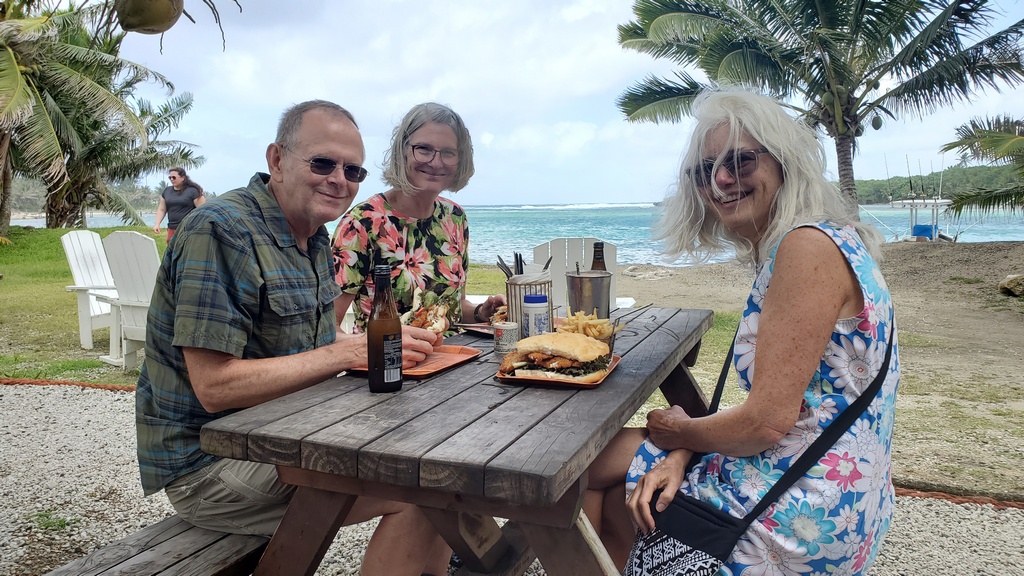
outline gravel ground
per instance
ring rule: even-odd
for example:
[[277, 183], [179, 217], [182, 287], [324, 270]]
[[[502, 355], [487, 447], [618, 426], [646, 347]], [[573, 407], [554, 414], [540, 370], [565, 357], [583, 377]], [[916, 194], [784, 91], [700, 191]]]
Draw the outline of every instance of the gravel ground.
[[[69, 386], [0, 386], [0, 574], [14, 576], [39, 575], [174, 513], [162, 494], [144, 499], [138, 480], [135, 455], [133, 394]], [[899, 497], [894, 525], [871, 575], [886, 576], [928, 574], [933, 576], [974, 574], [1024, 575], [1024, 509], [996, 509], [990, 505], [954, 504], [938, 499]], [[317, 574], [324, 575], [358, 574], [359, 556], [373, 527], [371, 523], [343, 529]], [[528, 574], [535, 576], [544, 572], [535, 564]]]

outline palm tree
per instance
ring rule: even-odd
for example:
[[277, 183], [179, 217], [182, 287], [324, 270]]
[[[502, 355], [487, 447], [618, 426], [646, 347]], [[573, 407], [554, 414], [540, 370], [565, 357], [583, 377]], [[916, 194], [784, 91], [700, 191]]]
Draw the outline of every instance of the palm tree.
[[[193, 145], [176, 141], [159, 141], [160, 136], [174, 128], [192, 107], [192, 95], [187, 93], [172, 99], [155, 109], [147, 100], [132, 101], [135, 88], [146, 78], [136, 73], [123, 74], [123, 70], [114, 62], [79, 68], [121, 100], [132, 102], [132, 111], [145, 129], [147, 138], [140, 142], [135, 135], [109, 123], [105, 117], [99, 116], [76, 100], [63, 98], [56, 103], [70, 126], [64, 133], [73, 135], [74, 141], [62, 141], [67, 152], [65, 162], [68, 179], [59, 184], [49, 183], [46, 207], [47, 227], [83, 226], [87, 207], [121, 214], [123, 222], [140, 225], [145, 223], [128, 201], [107, 186], [106, 182], [134, 181], [142, 174], [165, 170], [167, 166], [182, 166], [192, 168], [203, 164], [204, 158], [193, 153]], [[125, 34], [112, 27], [113, 14], [104, 4], [100, 9], [84, 12], [87, 28], [61, 31], [61, 35], [68, 43], [91, 48], [116, 57]]]
[[[22, 174], [40, 177], [50, 187], [60, 187], [69, 178], [65, 162], [68, 155], [76, 154], [83, 143], [71, 119], [75, 113], [85, 111], [114, 128], [132, 136], [144, 147], [148, 138], [146, 127], [120, 96], [111, 92], [107, 71], [112, 70], [138, 78], [151, 78], [172, 89], [166, 78], [143, 67], [97, 49], [70, 42], [82, 28], [82, 11], [73, 9], [64, 12], [31, 17], [21, 11], [7, 10], [6, 15], [20, 16], [0, 21], [0, 195], [7, 203], [15, 162]], [[9, 208], [6, 214], [0, 214], [0, 235], [4, 235], [9, 225]]]
[[[0, 22], [0, 70], [0, 198], [8, 199], [13, 173], [40, 177], [47, 186], [47, 227], [69, 226], [80, 222], [85, 205], [104, 207], [122, 213], [127, 221], [141, 221], [124, 200], [109, 194], [103, 182], [110, 164], [133, 165], [115, 155], [167, 162], [160, 167], [151, 166], [131, 176], [119, 171], [116, 179], [135, 179], [143, 173], [178, 164], [191, 165], [202, 160], [184, 143], [188, 155], [153, 155], [172, 148], [151, 145], [152, 130], [166, 131], [166, 117], [150, 127], [127, 102], [139, 82], [154, 80], [171, 91], [174, 86], [160, 74], [116, 56], [124, 33], [115, 30], [112, 11], [107, 3], [80, 10], [71, 5], [70, 9], [38, 17], [22, 17]], [[0, 212], [0, 237], [4, 234], [10, 222], [10, 211]], [[181, 101], [168, 103], [168, 111], [183, 106]], [[182, 114], [191, 106], [191, 96], [186, 96], [187, 105]]]
[[[618, 26], [621, 46], [702, 70], [713, 84], [748, 84], [780, 99], [812, 126], [821, 129], [835, 141], [841, 189], [855, 212], [857, 202], [853, 165], [856, 141], [868, 124], [879, 130], [885, 117], [896, 118], [899, 113], [922, 116], [936, 108], [968, 99], [981, 89], [1016, 85], [1024, 81], [1024, 59], [1020, 42], [1024, 19], [994, 33], [986, 32], [995, 14], [988, 0], [776, 0], [771, 2], [762, 0], [637, 0], [633, 7], [637, 20]], [[648, 78], [625, 91], [616, 103], [630, 121], [678, 121], [688, 110], [696, 94], [710, 86], [679, 70], [674, 79]]]
[[942, 151], [958, 150], [970, 158], [998, 164], [1013, 164], [1018, 181], [1002, 188], [976, 189], [960, 192], [954, 195], [949, 209], [956, 217], [965, 212], [975, 210], [983, 214], [1000, 209], [1009, 209], [1012, 214], [1017, 210], [1024, 210], [1024, 119], [1003, 116], [992, 119], [973, 119], [956, 130], [958, 139], [943, 146]]
[[121, 130], [102, 127], [88, 134], [82, 147], [76, 155], [69, 157], [67, 167], [69, 178], [61, 186], [47, 190], [47, 227], [72, 226], [85, 226], [85, 211], [90, 208], [119, 214], [125, 223], [144, 226], [144, 221], [131, 204], [111, 188], [108, 183], [135, 181], [141, 175], [166, 170], [168, 166], [181, 166], [189, 170], [205, 164], [205, 158], [195, 153], [193, 144], [174, 140], [161, 140], [160, 136], [177, 125], [193, 106], [192, 94], [184, 93], [155, 108], [146, 100], [137, 100], [138, 116], [146, 127], [149, 138], [147, 146], [139, 147]]

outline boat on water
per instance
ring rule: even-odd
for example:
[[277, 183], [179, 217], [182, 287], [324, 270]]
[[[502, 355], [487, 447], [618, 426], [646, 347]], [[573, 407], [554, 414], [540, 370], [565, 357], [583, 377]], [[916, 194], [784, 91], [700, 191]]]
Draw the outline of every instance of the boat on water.
[[[952, 204], [952, 200], [937, 198], [925, 199], [911, 198], [910, 199], [890, 200], [890, 206], [896, 208], [910, 208], [910, 233], [906, 241], [932, 241], [951, 242], [955, 241], [955, 237], [939, 229], [939, 213]], [[930, 221], [926, 223], [919, 220], [919, 213], [924, 208], [930, 215]]]

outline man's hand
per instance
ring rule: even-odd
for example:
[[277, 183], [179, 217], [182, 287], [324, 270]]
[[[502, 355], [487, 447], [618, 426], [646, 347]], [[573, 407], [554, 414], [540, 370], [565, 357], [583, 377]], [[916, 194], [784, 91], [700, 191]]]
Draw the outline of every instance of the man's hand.
[[408, 326], [403, 326], [402, 338], [403, 356], [403, 369], [410, 369], [423, 360], [438, 347], [443, 344], [443, 336], [427, 329]]

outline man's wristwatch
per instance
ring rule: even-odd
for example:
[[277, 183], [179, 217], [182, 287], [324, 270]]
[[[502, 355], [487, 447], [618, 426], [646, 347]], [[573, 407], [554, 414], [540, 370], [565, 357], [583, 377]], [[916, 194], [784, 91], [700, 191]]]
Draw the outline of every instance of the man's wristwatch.
[[484, 303], [480, 303], [475, 307], [473, 315], [474, 315], [474, 320], [478, 323], [482, 323], [486, 321], [486, 319], [480, 317], [479, 313]]

